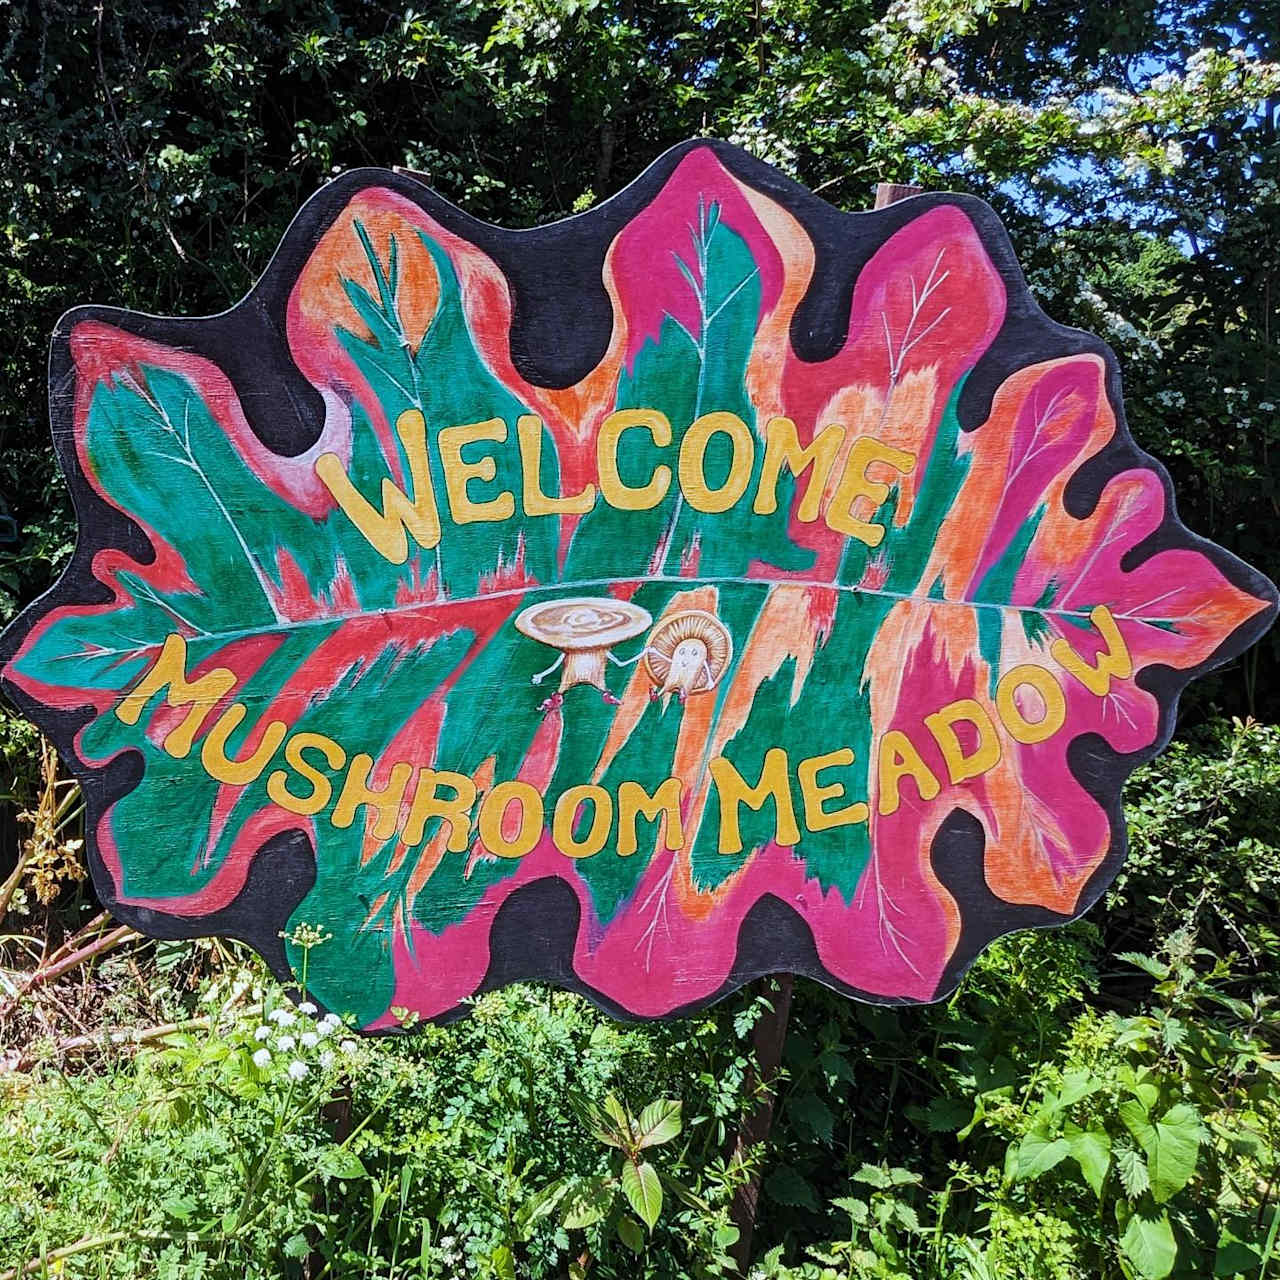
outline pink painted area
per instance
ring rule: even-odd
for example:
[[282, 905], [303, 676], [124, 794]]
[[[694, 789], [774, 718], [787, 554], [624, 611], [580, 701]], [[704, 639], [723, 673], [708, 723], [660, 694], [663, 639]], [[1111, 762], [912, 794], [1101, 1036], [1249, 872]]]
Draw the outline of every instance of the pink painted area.
[[[839, 390], [860, 385], [875, 388], [886, 394], [912, 372], [932, 367], [944, 398], [993, 341], [1005, 318], [1006, 297], [1003, 282], [968, 218], [957, 207], [942, 206], [922, 214], [891, 236], [859, 272], [852, 296], [846, 341], [834, 357], [814, 365], [791, 354], [782, 376], [783, 404], [799, 428], [810, 433], [825, 424], [824, 411]], [[927, 448], [945, 404], [936, 402], [931, 422], [919, 423], [921, 463], [927, 458]]]
[[[746, 914], [764, 893], [772, 894], [796, 909], [813, 931], [822, 961], [836, 979], [872, 994], [926, 1000], [934, 993], [952, 943], [948, 917], [927, 894], [928, 884], [906, 864], [891, 878], [891, 890], [918, 914], [912, 926], [921, 943], [912, 968], [887, 944], [879, 908], [870, 897], [847, 904], [835, 888], [824, 893], [791, 850], [771, 843], [755, 853], [726, 894], [717, 897], [713, 911], [690, 909], [673, 885], [673, 854], [663, 854], [650, 864], [630, 900], [605, 928], [595, 917], [590, 891], [546, 837], [512, 874], [488, 889], [479, 904], [461, 921], [435, 934], [412, 922], [411, 940], [399, 933], [392, 944], [397, 984], [389, 1006], [408, 1008], [428, 1018], [448, 1011], [477, 988], [490, 964], [490, 931], [499, 908], [519, 887], [550, 877], [562, 879], [578, 898], [580, 916], [573, 956], [575, 974], [600, 995], [639, 1016], [662, 1016], [683, 1005], [705, 1000], [724, 988], [736, 959], [738, 934]], [[373, 1030], [397, 1025], [389, 1012], [372, 1024]]]
[[653, 201], [623, 228], [611, 246], [608, 269], [627, 322], [626, 366], [629, 370], [645, 342], [657, 342], [665, 319], [670, 314], [697, 338], [701, 338], [701, 319], [696, 297], [676, 258], [681, 258], [701, 286], [703, 282], [691, 237], [710, 216], [712, 204], [718, 206], [720, 223], [745, 241], [758, 270], [761, 295], [759, 317], [776, 307], [783, 288], [784, 268], [781, 254], [745, 192], [708, 148], [687, 153]]

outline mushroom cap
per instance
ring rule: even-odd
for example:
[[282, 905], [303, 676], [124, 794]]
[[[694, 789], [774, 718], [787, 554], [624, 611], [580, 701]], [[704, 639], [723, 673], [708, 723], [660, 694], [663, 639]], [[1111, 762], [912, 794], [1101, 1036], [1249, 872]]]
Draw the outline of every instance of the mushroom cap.
[[666, 681], [674, 651], [681, 642], [688, 639], [698, 639], [705, 645], [711, 679], [710, 689], [718, 682], [730, 662], [733, 651], [732, 638], [726, 626], [714, 614], [700, 610], [689, 610], [668, 615], [660, 619], [649, 636], [644, 661], [653, 679], [660, 685]]
[[515, 619], [515, 626], [521, 633], [561, 651], [570, 652], [607, 648], [636, 636], [650, 626], [652, 618], [648, 611], [628, 601], [607, 597], [574, 597], [539, 602], [525, 608]]

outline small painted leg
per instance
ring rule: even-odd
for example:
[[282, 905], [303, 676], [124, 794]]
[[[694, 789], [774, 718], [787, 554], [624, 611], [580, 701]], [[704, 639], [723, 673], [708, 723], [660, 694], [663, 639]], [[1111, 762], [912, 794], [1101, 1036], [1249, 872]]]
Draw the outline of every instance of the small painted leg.
[[539, 704], [539, 710], [545, 712], [551, 712], [560, 709], [564, 702], [564, 698], [562, 692], [556, 691]]

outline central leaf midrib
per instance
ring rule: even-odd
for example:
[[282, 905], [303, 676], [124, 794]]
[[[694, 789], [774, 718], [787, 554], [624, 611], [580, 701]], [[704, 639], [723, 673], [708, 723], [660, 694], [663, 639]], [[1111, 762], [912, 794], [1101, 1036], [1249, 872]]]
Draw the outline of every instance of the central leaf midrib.
[[[422, 601], [384, 609], [320, 615], [278, 625], [209, 632], [187, 638], [189, 647], [217, 646], [239, 639], [272, 634], [286, 634], [314, 626], [331, 626], [363, 618], [398, 616], [513, 597], [550, 593], [574, 594], [584, 589], [655, 583], [693, 588], [698, 586], [787, 587], [847, 592], [868, 596], [930, 605], [998, 610], [1072, 620], [1089, 623], [1090, 609], [1068, 610], [1029, 605], [961, 599], [889, 591], [820, 579], [715, 577], [691, 577], [676, 575], [635, 575], [568, 582], [527, 585], [464, 597]], [[95, 651], [94, 657], [117, 656], [140, 652], [137, 647]], [[1177, 624], [1182, 618], [1140, 618], [1138, 622]]]

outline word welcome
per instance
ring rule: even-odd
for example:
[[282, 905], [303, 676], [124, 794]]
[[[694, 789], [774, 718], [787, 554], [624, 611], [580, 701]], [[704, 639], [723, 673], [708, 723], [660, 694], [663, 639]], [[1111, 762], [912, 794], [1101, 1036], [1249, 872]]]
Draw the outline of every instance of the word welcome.
[[[363, 809], [372, 837], [415, 847], [426, 838], [428, 822], [438, 819], [448, 851], [463, 853], [477, 836], [485, 851], [502, 858], [521, 858], [536, 848], [549, 821], [544, 798], [531, 784], [518, 780], [499, 781], [483, 790], [466, 774], [392, 761], [380, 786], [371, 781], [376, 761], [367, 753], [352, 754], [326, 734], [291, 730], [285, 722], [273, 719], [251, 736], [258, 744], [240, 759], [228, 752], [229, 739], [247, 717], [246, 704], [232, 700], [204, 734], [198, 753], [203, 769], [219, 783], [243, 787], [258, 781], [280, 754], [283, 766], [268, 773], [265, 792], [273, 803], [296, 816], [313, 817], [327, 810], [333, 827], [349, 828]], [[924, 717], [920, 729], [935, 745], [945, 767], [936, 772], [920, 753], [920, 736], [895, 727], [880, 734], [875, 750], [876, 802], [880, 815], [893, 814], [903, 802], [903, 784], [909, 779], [920, 802], [935, 800], [944, 787], [978, 778], [1000, 764], [1004, 737], [1024, 746], [1044, 741], [1063, 728], [1067, 701], [1059, 676], [1046, 666], [1022, 663], [999, 678], [990, 710], [974, 698], [960, 698]], [[726, 757], [713, 758], [708, 766], [719, 809], [718, 851], [729, 855], [742, 852], [741, 810], [773, 805], [776, 844], [798, 845], [803, 827], [811, 833], [869, 821], [867, 800], [851, 799], [839, 772], [855, 765], [854, 750], [844, 747], [792, 763], [783, 748], [767, 750], [758, 779], [751, 783]], [[659, 837], [668, 851], [684, 847], [684, 783], [671, 776], [650, 792], [637, 782], [623, 781], [613, 793], [591, 782], [570, 787], [556, 800], [549, 822], [553, 846], [571, 859], [590, 857], [609, 847], [624, 858], [637, 852], [639, 819], [659, 824]], [[238, 680], [231, 670], [217, 667], [189, 680], [185, 638], [170, 633], [153, 665], [115, 708], [120, 721], [135, 725], [152, 699], [162, 694], [169, 707], [187, 711], [163, 738], [162, 749], [173, 758], [186, 758], [215, 706], [231, 694]], [[1098, 697], [1106, 697], [1113, 679], [1128, 679], [1133, 666], [1121, 632], [1105, 606], [1096, 606], [1090, 616], [1108, 646], [1090, 663], [1059, 638], [1049, 651], [1064, 671]], [[582, 833], [582, 807], [591, 806], [591, 821]], [[793, 777], [801, 799], [798, 815], [793, 795]]]
[[[775, 416], [766, 424], [763, 456], [751, 510], [768, 516], [778, 510], [777, 487], [784, 466], [797, 480], [808, 471], [807, 485], [794, 513], [799, 521], [811, 523], [822, 517], [831, 529], [875, 547], [884, 539], [885, 527], [854, 515], [854, 505], [862, 499], [870, 513], [889, 497], [889, 482], [869, 475], [873, 465], [892, 474], [908, 474], [915, 468], [916, 456], [865, 434], [846, 442], [846, 428], [833, 422], [822, 429], [808, 445], [801, 445], [793, 420]], [[540, 487], [544, 423], [534, 414], [517, 417], [516, 433], [521, 475], [521, 509], [526, 517], [584, 514], [594, 509], [598, 494], [609, 507], [640, 512], [659, 506], [672, 486], [673, 468], [659, 460], [673, 443], [671, 422], [657, 409], [638, 408], [613, 412], [602, 423], [596, 439], [597, 483], [587, 483], [579, 493], [547, 495]], [[314, 472], [369, 544], [390, 562], [400, 564], [408, 559], [410, 536], [425, 549], [433, 549], [441, 540], [441, 522], [430, 462], [425, 418], [412, 408], [399, 415], [395, 429], [408, 461], [410, 485], [408, 494], [389, 477], [383, 477], [381, 510], [357, 489], [339, 455], [330, 451], [317, 458]], [[755, 473], [756, 436], [738, 415], [721, 411], [699, 416], [683, 435], [675, 460], [679, 491], [690, 508], [703, 513], [725, 513], [744, 498]], [[507, 443], [509, 426], [501, 417], [440, 429], [435, 441], [450, 516], [455, 525], [513, 519], [517, 498], [511, 490], [480, 490], [494, 484], [498, 466], [493, 451], [464, 458], [467, 446]], [[727, 444], [728, 464], [724, 478], [715, 483], [707, 476], [710, 450], [717, 470]], [[625, 456], [631, 470], [649, 468], [642, 484], [623, 480], [619, 455]]]

